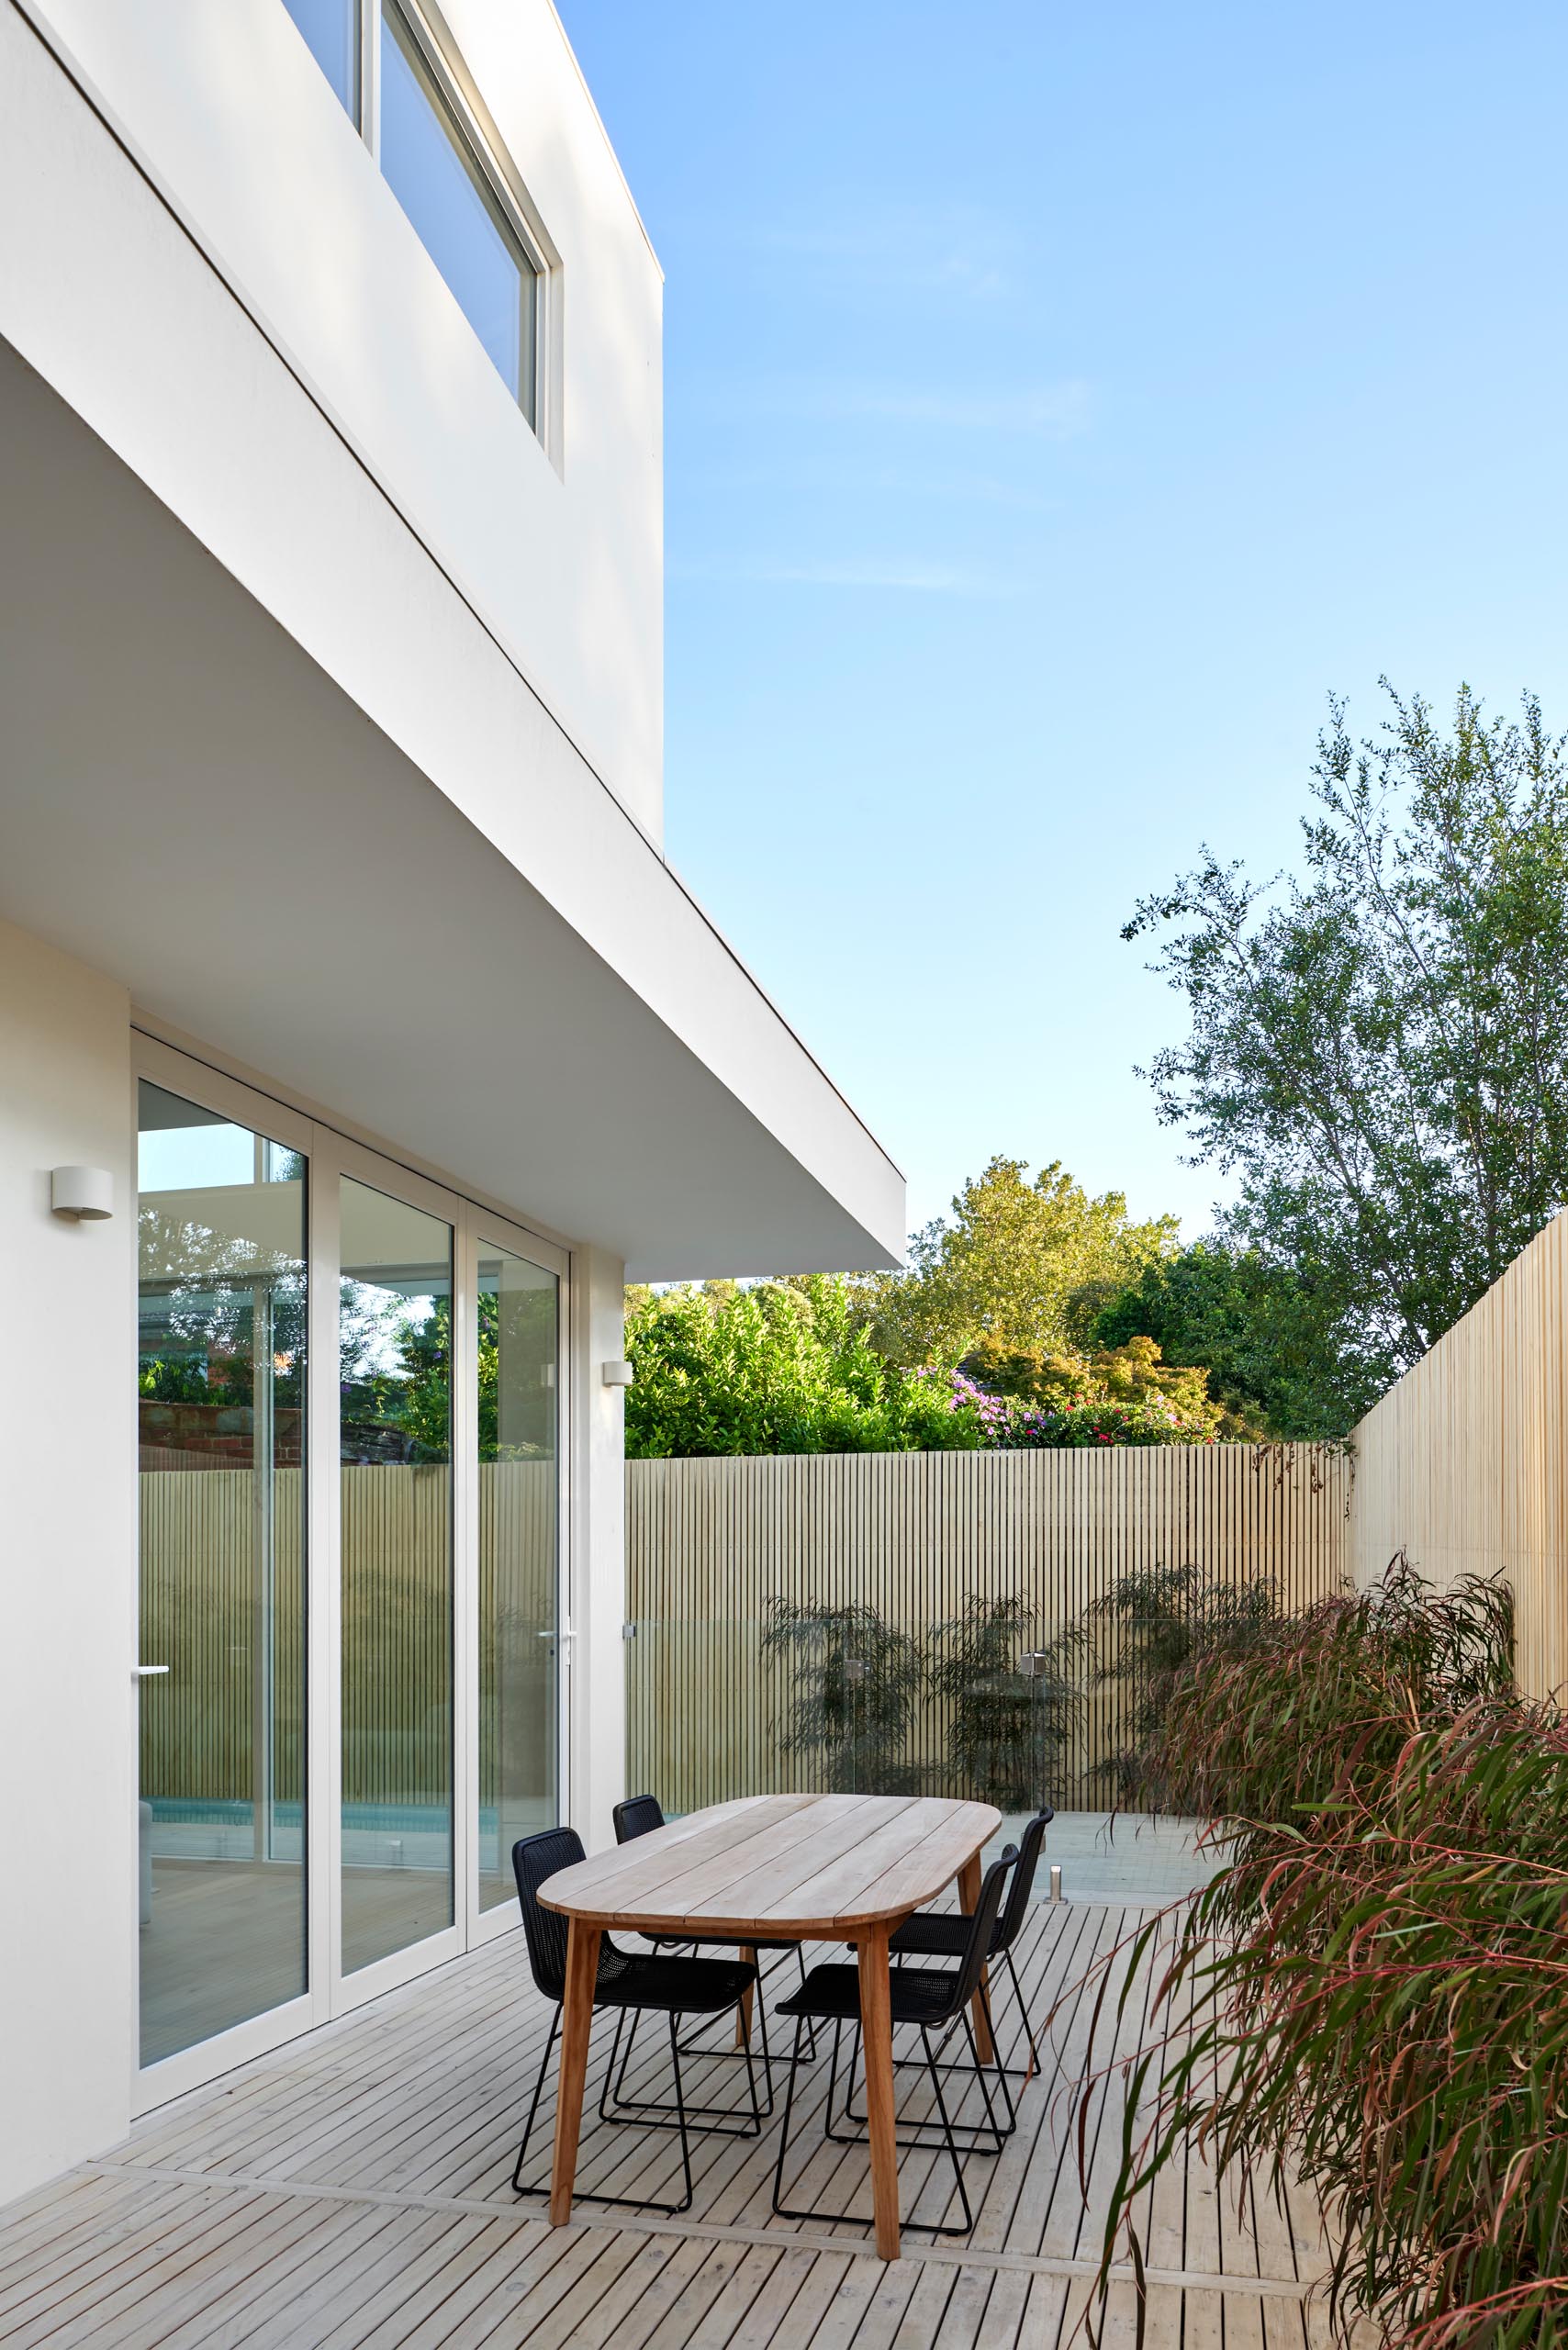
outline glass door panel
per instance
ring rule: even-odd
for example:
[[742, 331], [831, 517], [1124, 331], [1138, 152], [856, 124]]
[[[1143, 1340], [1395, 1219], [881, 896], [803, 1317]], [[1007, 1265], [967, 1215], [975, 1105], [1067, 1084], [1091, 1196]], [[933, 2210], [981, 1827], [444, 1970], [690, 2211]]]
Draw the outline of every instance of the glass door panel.
[[301, 1155], [145, 1080], [139, 1088], [139, 1229], [140, 2058], [147, 2066], [300, 1996], [307, 1990], [305, 1653], [306, 1166]]
[[453, 1226], [347, 1177], [342, 1181], [339, 1333], [342, 1640], [342, 1971], [345, 1975], [438, 1932], [454, 1922], [453, 1749]]
[[477, 1270], [479, 1690], [479, 1908], [487, 1911], [516, 1899], [510, 1856], [516, 1839], [556, 1823], [558, 1813], [558, 1281], [555, 1274], [496, 1244], [480, 1240]]

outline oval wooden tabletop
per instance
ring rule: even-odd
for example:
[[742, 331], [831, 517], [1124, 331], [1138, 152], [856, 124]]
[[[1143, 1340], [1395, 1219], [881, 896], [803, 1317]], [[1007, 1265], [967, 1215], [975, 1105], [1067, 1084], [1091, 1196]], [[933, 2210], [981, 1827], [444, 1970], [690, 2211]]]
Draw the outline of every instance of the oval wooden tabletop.
[[556, 1874], [541, 1887], [539, 1898], [549, 1908], [607, 1928], [734, 1934], [738, 1940], [829, 1938], [900, 1918], [936, 1897], [997, 1830], [1002, 1815], [990, 1805], [936, 1798], [788, 1794], [738, 1799], [706, 1808]]

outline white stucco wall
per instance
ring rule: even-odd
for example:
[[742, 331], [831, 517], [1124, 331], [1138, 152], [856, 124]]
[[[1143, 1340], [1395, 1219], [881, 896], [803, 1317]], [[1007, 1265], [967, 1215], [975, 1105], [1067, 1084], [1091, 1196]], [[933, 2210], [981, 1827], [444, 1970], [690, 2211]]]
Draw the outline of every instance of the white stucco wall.
[[625, 1793], [625, 1597], [623, 1390], [603, 1384], [602, 1364], [622, 1359], [624, 1349], [624, 1264], [608, 1251], [589, 1248], [573, 1252], [573, 1561], [568, 1601], [574, 1630], [570, 1815], [590, 1852], [613, 1843], [612, 1807]]
[[[442, 15], [560, 261], [551, 299], [560, 332], [559, 429], [550, 455], [535, 439], [279, 0], [18, 0], [22, 8], [392, 501], [437, 557], [591, 767], [655, 840], [662, 827], [662, 276], [549, 0], [446, 0]], [[169, 346], [166, 367], [200, 367], [201, 344]], [[265, 475], [268, 445], [252, 442], [252, 460]]]
[[[130, 1675], [135, 1629], [134, 1237], [127, 996], [113, 981], [0, 922], [0, 1285], [7, 1332], [0, 1354], [0, 2203], [123, 2135], [129, 2124], [133, 2052], [135, 1897], [134, 1695]], [[112, 1221], [77, 1225], [50, 1213], [50, 1169], [77, 1162], [110, 1169], [118, 1204]]]
[[[533, 1212], [562, 1231], [587, 1228], [652, 1277], [888, 1263], [904, 1233], [902, 1181], [436, 560], [151, 186], [12, 0], [0, 0], [0, 333], [36, 375], [588, 948], [603, 972], [569, 965], [523, 895], [495, 906], [496, 950], [517, 962], [458, 996], [494, 1012], [495, 1037], [466, 1027], [471, 1058], [442, 1052], [447, 1076], [510, 1072], [500, 1099], [532, 1100], [529, 1055], [545, 1061], [554, 1115], [507, 1149]], [[187, 549], [38, 420], [39, 401], [13, 386], [17, 422], [4, 440], [0, 539], [27, 589], [0, 660], [12, 741], [28, 732], [55, 789], [0, 794], [9, 856], [0, 862], [0, 906], [73, 952], [114, 962], [152, 1015], [378, 1132], [404, 1120], [405, 1088], [380, 1099], [352, 992], [319, 960], [338, 942], [351, 976], [368, 968], [341, 913], [306, 901], [367, 847], [364, 810], [389, 811], [369, 835], [389, 891], [420, 894], [433, 939], [457, 932], [420, 986], [431, 1014], [476, 943], [475, 856], [409, 819], [409, 782], [362, 726], [323, 730], [316, 682], [281, 680], [270, 627], [242, 642], [228, 590], [191, 589]], [[265, 990], [193, 931], [237, 872], [304, 944], [307, 961], [278, 963]], [[499, 1197], [494, 1143], [474, 1142], [474, 1102], [440, 1119], [444, 1151], [410, 1130], [404, 1141]], [[54, 686], [77, 642], [87, 676], [118, 664], [129, 682], [117, 699]], [[507, 536], [493, 515], [495, 544], [554, 588], [546, 552]], [[569, 1179], [534, 1164], [555, 1135], [571, 1139]], [[331, 108], [337, 108], [279, 0], [267, 0]], [[552, 1016], [539, 1039], [506, 1008], [543, 1003]], [[639, 1000], [599, 1018], [604, 974]], [[651, 1138], [635, 1162], [619, 1146], [624, 1129]], [[713, 1214], [740, 1207], [715, 1252]], [[170, 892], [178, 919], [155, 919], [159, 890]], [[674, 1053], [640, 1015], [643, 1004], [668, 1032]], [[588, 635], [599, 594], [575, 609]], [[48, 464], [28, 445], [36, 431], [51, 442]], [[685, 1209], [709, 1192], [694, 1231]], [[195, 977], [170, 947], [195, 949]], [[667, 1127], [690, 1147], [661, 1149]]]

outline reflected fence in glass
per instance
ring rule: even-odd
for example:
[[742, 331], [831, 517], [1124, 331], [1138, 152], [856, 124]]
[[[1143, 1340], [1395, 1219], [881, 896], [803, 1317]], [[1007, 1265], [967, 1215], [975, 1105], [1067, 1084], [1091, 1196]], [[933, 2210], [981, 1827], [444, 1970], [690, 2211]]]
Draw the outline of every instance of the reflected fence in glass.
[[517, 1839], [555, 1824], [558, 1817], [558, 1283], [554, 1274], [495, 1244], [484, 1243], [479, 1253], [476, 1325], [478, 1377], [479, 1641], [478, 1652], [479, 1906], [483, 1911], [516, 1903], [510, 1852]]
[[453, 1751], [453, 1229], [446, 1222], [347, 1177], [342, 1181], [339, 1324], [342, 1595], [342, 1971], [349, 1974], [441, 1931], [454, 1922]]
[[298, 1997], [306, 1990], [305, 1583], [306, 1165], [299, 1154], [146, 1080], [139, 1092], [139, 1220], [140, 1661], [140, 2061], [148, 2065]]
[[1011, 1816], [1047, 1805], [1114, 1803], [1126, 1707], [1112, 1663], [1073, 1627], [1060, 1632], [1036, 1620], [1020, 1599], [976, 1597], [946, 1621], [908, 1623], [863, 1602], [778, 1597], [757, 1617], [643, 1618], [627, 1625], [628, 1785], [655, 1793], [672, 1815], [741, 1796], [790, 1790], [934, 1796], [986, 1800]]

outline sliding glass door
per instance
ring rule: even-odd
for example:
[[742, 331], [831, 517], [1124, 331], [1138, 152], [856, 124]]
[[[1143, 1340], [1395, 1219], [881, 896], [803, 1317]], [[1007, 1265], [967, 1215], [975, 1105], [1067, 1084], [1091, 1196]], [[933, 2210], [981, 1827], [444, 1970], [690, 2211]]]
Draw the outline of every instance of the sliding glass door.
[[516, 1840], [558, 1821], [561, 1631], [558, 1615], [559, 1447], [558, 1433], [559, 1278], [555, 1271], [481, 1236], [477, 1248], [475, 1340], [478, 1427], [478, 1908], [487, 1913], [516, 1900], [510, 1852]]
[[515, 1923], [510, 1845], [561, 1817], [570, 1631], [561, 1609], [566, 1257], [545, 1242], [165, 1047], [147, 1042], [140, 1087], [140, 2106], [154, 2103]]
[[305, 1996], [308, 1988], [305, 1489], [308, 1327], [307, 1167], [305, 1155], [215, 1110], [146, 1080], [139, 1087], [140, 1790], [140, 2039], [141, 2065], [150, 2066]]
[[341, 1964], [345, 1976], [454, 1924], [454, 1497], [453, 1364], [454, 1232], [450, 1224], [347, 1176], [341, 1188], [339, 1350], [342, 1632]]

